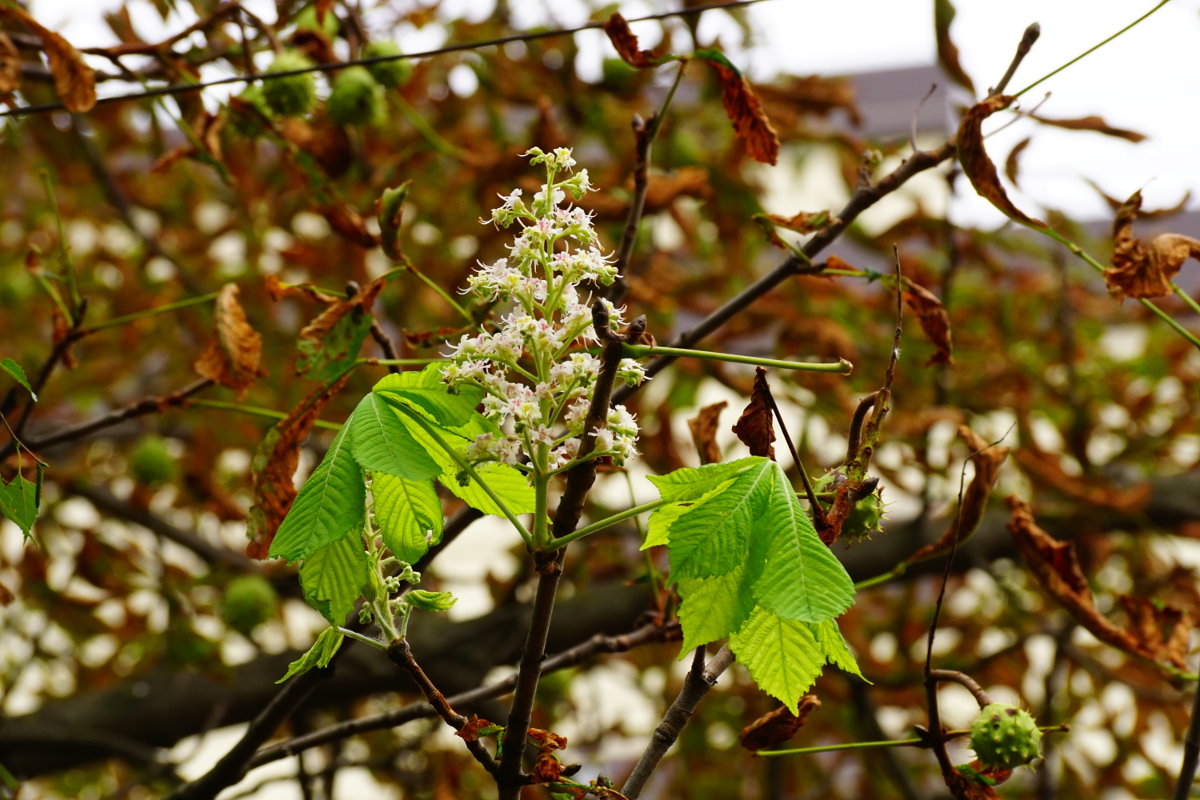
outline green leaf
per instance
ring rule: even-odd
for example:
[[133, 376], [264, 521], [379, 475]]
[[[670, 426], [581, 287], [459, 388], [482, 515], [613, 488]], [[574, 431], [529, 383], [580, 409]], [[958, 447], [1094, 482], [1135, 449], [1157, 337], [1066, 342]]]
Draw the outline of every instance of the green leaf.
[[802, 507], [781, 467], [770, 461], [773, 481], [767, 502], [755, 519], [755, 537], [766, 541], [765, 558], [762, 574], [754, 584], [753, 591], [759, 605], [789, 619], [811, 622], [833, 619], [843, 613], [854, 603], [854, 586], [843, 565], [820, 539]]
[[273, 539], [268, 557], [283, 557], [290, 563], [301, 560], [351, 532], [361, 529], [365, 521], [365, 487], [361, 469], [350, 453], [349, 440], [349, 425], [344, 425], [322, 461], [299, 492], [292, 506]]
[[385, 544], [395, 557], [410, 564], [414, 563], [424, 555], [429, 546], [440, 541], [443, 523], [441, 503], [430, 480], [415, 481], [376, 472], [372, 477], [371, 489], [375, 517]]
[[413, 371], [390, 374], [379, 381], [372, 391], [383, 396], [389, 403], [406, 405], [419, 410], [443, 427], [456, 427], [466, 425], [477, 414], [476, 408], [483, 398], [483, 390], [472, 386], [461, 386], [452, 394], [441, 378], [442, 363], [434, 363], [419, 372]]
[[756, 610], [738, 632], [729, 638], [729, 645], [738, 658], [748, 669], [759, 687], [785, 704], [794, 715], [797, 711], [798, 700], [812, 685], [823, 669], [827, 658], [812, 624], [786, 619], [760, 608]]
[[820, 644], [830, 663], [844, 671], [866, 680], [853, 654], [850, 650], [835, 620], [826, 620], [813, 625], [813, 629]]
[[42, 473], [42, 469], [39, 468], [36, 482], [31, 482], [18, 473], [6, 484], [0, 481], [0, 513], [18, 526], [26, 537], [30, 536], [38, 514]]
[[322, 668], [327, 666], [342, 643], [344, 635], [335, 628], [331, 627], [324, 630], [307, 652], [298, 659], [290, 663], [289, 667], [285, 675], [275, 683], [282, 683], [292, 677], [306, 672], [315, 667]]
[[772, 463], [761, 458], [760, 463], [750, 466], [696, 503], [671, 524], [669, 555], [671, 573], [676, 579], [713, 577], [726, 574], [750, 557], [751, 537], [757, 534], [762, 542], [761, 517], [769, 504], [774, 474]]
[[[513, 514], [535, 513], [536, 508], [536, 495], [523, 473], [511, 466], [494, 462], [476, 465], [475, 470], [478, 475], [501, 499]], [[457, 472], [457, 465], [439, 477], [439, 481], [456, 496], [473, 508], [485, 514], [501, 516], [503, 511], [474, 478], [464, 472]]]
[[363, 586], [371, 576], [368, 559], [359, 534], [343, 537], [307, 556], [300, 567], [299, 574], [306, 602], [318, 611], [333, 625], [342, 625], [347, 615], [353, 611]]
[[705, 465], [698, 468], [681, 468], [662, 476], [648, 476], [648, 480], [659, 490], [662, 499], [673, 503], [698, 500], [741, 472], [766, 460], [759, 457], [747, 457], [736, 461]]
[[29, 382], [21, 365], [11, 358], [4, 358], [0, 363], [0, 369], [2, 369], [28, 391], [35, 402], [38, 400], [37, 395], [33, 390]]
[[427, 611], [436, 612], [445, 611], [453, 607], [457, 599], [449, 592], [439, 592], [417, 589], [413, 589], [404, 595], [405, 600], [415, 608]]
[[678, 613], [684, 635], [680, 658], [685, 656], [696, 647], [728, 637], [731, 632], [738, 630], [754, 610], [753, 597], [741, 588], [746, 579], [746, 565], [741, 565], [733, 571], [723, 576], [702, 579], [686, 578], [678, 581], [678, 589], [683, 601]]
[[351, 450], [357, 462], [370, 471], [415, 480], [430, 478], [441, 472], [441, 467], [424, 446], [416, 440], [411, 432], [411, 424], [407, 424], [387, 402], [378, 395], [372, 393], [365, 396], [353, 412], [349, 421]]
[[336, 309], [341, 310], [341, 316], [327, 329], [313, 335], [305, 335], [313, 325], [304, 330], [297, 343], [296, 373], [312, 380], [323, 383], [332, 380], [345, 371], [357, 358], [359, 351], [371, 328], [373, 317], [357, 305], [346, 309], [344, 300], [339, 306], [331, 307], [324, 314], [332, 313]]

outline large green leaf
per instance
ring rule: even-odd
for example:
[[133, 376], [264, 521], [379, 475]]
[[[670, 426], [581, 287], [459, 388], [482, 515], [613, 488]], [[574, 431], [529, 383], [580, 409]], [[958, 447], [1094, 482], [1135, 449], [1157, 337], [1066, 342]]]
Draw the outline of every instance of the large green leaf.
[[726, 574], [747, 560], [750, 554], [751, 536], [762, 533], [758, 528], [759, 519], [769, 504], [774, 472], [765, 459], [748, 467], [694, 504], [671, 524], [669, 554], [671, 574], [675, 579], [715, 577]]
[[385, 544], [395, 557], [410, 564], [414, 563], [423, 556], [431, 544], [436, 544], [441, 538], [443, 522], [441, 503], [430, 480], [415, 481], [376, 472], [372, 477], [371, 489], [375, 517]]
[[292, 506], [273, 539], [268, 557], [283, 557], [290, 563], [300, 560], [350, 533], [361, 529], [365, 520], [365, 487], [361, 468], [351, 454], [349, 444], [349, 425], [345, 425], [339, 432], [322, 461], [299, 492]]
[[740, 590], [746, 578], [746, 565], [741, 565], [728, 574], [711, 578], [686, 578], [678, 581], [678, 591], [684, 599], [678, 613], [684, 635], [680, 658], [685, 657], [688, 652], [699, 646], [728, 637], [730, 633], [739, 629], [755, 608], [750, 594]]
[[378, 395], [372, 393], [365, 396], [353, 412], [349, 422], [352, 451], [355, 459], [367, 470], [415, 480], [431, 478], [442, 471], [440, 465], [426, 448], [413, 437], [409, 427], [386, 401]]
[[347, 615], [353, 611], [363, 586], [369, 578], [369, 563], [360, 535], [355, 534], [343, 537], [316, 551], [305, 558], [299, 570], [300, 579], [306, 602], [318, 611], [333, 625], [343, 624]]
[[430, 418], [443, 427], [457, 427], [467, 424], [476, 413], [475, 409], [482, 399], [483, 391], [476, 386], [457, 386], [453, 394], [441, 378], [442, 363], [434, 363], [419, 372], [411, 371], [387, 375], [375, 385], [372, 392], [383, 396], [389, 403], [402, 404], [422, 411]]
[[661, 476], [648, 476], [648, 480], [658, 489], [662, 499], [674, 503], [697, 500], [746, 469], [750, 468], [765, 460], [758, 457], [749, 457], [735, 461], [704, 465], [697, 468], [681, 468]]
[[323, 668], [327, 666], [339, 648], [344, 638], [343, 634], [333, 627], [325, 629], [310, 648], [298, 659], [290, 663], [289, 667], [285, 675], [275, 682], [281, 683], [296, 675], [302, 674], [315, 667]]
[[31, 536], [33, 526], [38, 514], [42, 473], [39, 469], [37, 482], [31, 482], [18, 473], [6, 484], [0, 479], [0, 512], [19, 527], [26, 537]]
[[762, 608], [756, 609], [740, 630], [730, 637], [729, 644], [738, 659], [747, 667], [758, 686], [785, 704], [795, 714], [799, 698], [810, 688], [828, 660], [828, 655], [812, 624], [783, 618]]
[[[536, 496], [523, 473], [509, 465], [490, 462], [477, 465], [474, 472], [499, 496], [512, 514], [533, 513], [536, 509]], [[489, 515], [503, 515], [503, 511], [487, 492], [468, 473], [453, 471], [457, 469], [452, 463], [439, 480], [446, 488], [473, 508]]]
[[21, 365], [11, 358], [5, 358], [0, 361], [0, 368], [15, 380], [28, 391], [35, 402], [37, 401], [37, 395], [32, 388]]

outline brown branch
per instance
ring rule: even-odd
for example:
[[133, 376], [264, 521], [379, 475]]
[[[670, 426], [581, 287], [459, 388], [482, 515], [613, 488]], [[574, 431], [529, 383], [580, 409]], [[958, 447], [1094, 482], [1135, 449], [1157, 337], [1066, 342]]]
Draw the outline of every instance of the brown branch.
[[651, 147], [655, 135], [660, 127], [654, 119], [649, 126], [640, 116], [635, 114], [632, 121], [632, 128], [635, 139], [635, 159], [633, 171], [634, 193], [629, 207], [621, 241], [616, 252], [615, 264], [617, 275], [608, 293], [608, 297], [615, 304], [619, 304], [628, 291], [627, 274], [639, 225], [644, 214], [645, 202], [649, 184], [648, 176]]
[[970, 676], [958, 670], [936, 669], [930, 671], [930, 676], [939, 682], [955, 682], [966, 688], [975, 698], [981, 708], [991, 704], [992, 700], [983, 688]]
[[[412, 654], [410, 645], [406, 639], [400, 638], [392, 642], [387, 649], [388, 657], [396, 664], [407, 671], [419, 688], [434, 711], [451, 727], [456, 731], [461, 731], [468, 723], [467, 718], [456, 712], [446, 698], [437, 688], [417, 662]], [[466, 746], [477, 762], [494, 776], [500, 767], [478, 738], [466, 738]]]
[[[377, 319], [373, 318], [370, 333], [375, 342], [378, 344], [385, 358], [394, 360], [399, 358], [398, 352], [394, 343], [380, 325]], [[387, 366], [390, 373], [398, 373], [402, 370], [395, 364]]]
[[724, 645], [705, 666], [703, 647], [697, 648], [693, 662], [680, 692], [652, 734], [648, 745], [621, 790], [629, 800], [636, 800], [650, 777], [667, 751], [674, 743], [692, 716], [699, 702], [715, 684], [720, 675], [733, 663], [735, 657], [728, 645]]

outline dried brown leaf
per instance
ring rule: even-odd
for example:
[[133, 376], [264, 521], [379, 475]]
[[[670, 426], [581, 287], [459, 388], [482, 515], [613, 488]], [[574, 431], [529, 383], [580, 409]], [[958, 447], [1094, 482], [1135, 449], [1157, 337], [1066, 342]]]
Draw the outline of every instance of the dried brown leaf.
[[371, 308], [384, 284], [384, 279], [378, 278], [345, 299], [337, 299], [300, 331], [297, 342], [298, 357], [296, 365], [297, 373], [324, 382], [340, 371], [355, 358], [371, 326]]
[[802, 125], [802, 116], [827, 117], [836, 110], [844, 110], [853, 126], [862, 125], [862, 117], [858, 108], [854, 82], [846, 77], [831, 77], [819, 75], [793, 77], [757, 88], [758, 94], [763, 101], [770, 106], [773, 115], [787, 127]]
[[1135, 237], [1132, 230], [1133, 224], [1139, 215], [1142, 199], [1138, 190], [1117, 210], [1113, 230], [1114, 248], [1111, 267], [1105, 269], [1104, 276], [1109, 289], [1116, 297], [1151, 298], [1173, 293], [1172, 279], [1188, 258], [1200, 258], [1200, 240], [1178, 234], [1169, 233], [1158, 235], [1147, 243]]
[[1019, 164], [1020, 157], [1031, 142], [1031, 137], [1026, 137], [1017, 144], [1010, 152], [1005, 161], [1005, 175], [1009, 181], [1015, 184], [1018, 182]]
[[954, 81], [965, 88], [973, 95], [975, 91], [974, 84], [961, 65], [957, 48], [950, 36], [950, 27], [956, 15], [956, 10], [950, 0], [935, 0], [934, 10], [935, 18], [935, 27], [938, 61], [944, 72]]
[[775, 459], [772, 404], [769, 387], [766, 381], [766, 370], [757, 366], [751, 400], [732, 429], [735, 434], [749, 449], [752, 455]]
[[1016, 98], [1012, 96], [998, 95], [990, 97], [970, 108], [962, 118], [957, 135], [958, 156], [964, 172], [978, 193], [1011, 218], [1022, 223], [1038, 227], [1046, 227], [1045, 223], [1026, 215], [1016, 207], [1008, 197], [1001, 183], [995, 166], [988, 156], [984, 147], [982, 129], [982, 122], [995, 112], [1009, 107]]
[[613, 13], [602, 27], [622, 59], [631, 66], [638, 68], [647, 68], [656, 66], [661, 62], [661, 58], [653, 52], [640, 49], [637, 37], [630, 29], [628, 23], [620, 13]]
[[483, 730], [491, 727], [495, 724], [490, 721], [473, 714], [462, 728], [457, 731], [455, 735], [468, 742], [478, 740]]
[[96, 105], [95, 71], [85, 63], [80, 53], [60, 35], [44, 27], [23, 9], [14, 4], [0, 4], [0, 18], [6, 18], [26, 27], [40, 39], [49, 63], [50, 70], [54, 78], [56, 91], [65, 108], [72, 112], [87, 112]]
[[237, 391], [240, 398], [244, 397], [246, 390], [257, 378], [267, 373], [259, 366], [263, 339], [249, 324], [244, 311], [237, 299], [239, 288], [230, 282], [221, 289], [216, 301], [215, 320], [215, 338], [193, 366], [198, 374]]
[[941, 302], [931, 291], [905, 277], [902, 294], [904, 301], [916, 314], [923, 331], [935, 346], [935, 354], [926, 362], [926, 366], [937, 364], [953, 364], [952, 347], [952, 336], [948, 314]]
[[815, 694], [808, 693], [799, 699], [798, 712], [794, 716], [786, 706], [781, 706], [763, 715], [741, 730], [740, 737], [741, 746], [751, 752], [774, 749], [792, 738], [802, 727], [811, 712], [821, 707], [821, 703]]
[[336, 203], [325, 207], [320, 211], [334, 231], [346, 239], [363, 248], [371, 249], [379, 245], [379, 237], [369, 231], [364, 220], [359, 213], [344, 203]]
[[1040, 485], [1050, 487], [1069, 497], [1089, 506], [1112, 509], [1123, 515], [1139, 514], [1149, 501], [1151, 486], [1147, 483], [1128, 488], [1118, 488], [1098, 482], [1094, 479], [1085, 480], [1065, 472], [1059, 459], [1052, 454], [1030, 447], [1022, 447], [1014, 453], [1015, 460], [1025, 473]]
[[816, 212], [799, 212], [791, 217], [786, 217], [770, 214], [765, 216], [775, 225], [796, 232], [806, 234], [822, 230], [838, 220], [827, 210]]
[[319, 415], [349, 378], [348, 373], [334, 383], [318, 386], [269, 431], [257, 448], [252, 460], [252, 494], [253, 502], [247, 522], [247, 535], [250, 540], [246, 548], [247, 556], [258, 559], [266, 559], [274, 536], [296, 497], [294, 477], [298, 465], [301, 446], [308, 437]]
[[778, 136], [747, 79], [725, 59], [704, 54], [703, 59], [714, 69], [722, 90], [722, 103], [727, 116], [733, 124], [735, 132], [745, 145], [747, 152], [754, 160], [772, 165], [776, 164], [780, 147]]
[[11, 38], [6, 34], [0, 31], [0, 93], [6, 93], [14, 91], [20, 86], [20, 69], [21, 61], [19, 53]]
[[687, 423], [702, 464], [716, 463], [721, 461], [721, 452], [715, 440], [720, 414], [729, 404], [725, 401], [702, 407], [696, 417], [689, 419]]
[[[59, 346], [70, 337], [72, 326], [55, 304], [52, 308], [52, 342], [55, 347]], [[69, 369], [74, 369], [78, 363], [69, 345], [67, 345], [62, 354], [61, 358], [63, 365]]]
[[1101, 116], [1093, 115], [1077, 118], [1053, 119], [1030, 113], [1031, 118], [1043, 124], [1071, 130], [1084, 130], [1091, 131], [1137, 143], [1145, 140], [1147, 136], [1136, 131], [1110, 126]]
[[1013, 496], [1006, 499], [1011, 511], [1009, 530], [1025, 563], [1044, 591], [1068, 610], [1077, 621], [1098, 639], [1123, 651], [1161, 663], [1166, 662], [1181, 668], [1185, 666], [1186, 644], [1193, 622], [1188, 612], [1138, 599], [1126, 598], [1122, 600], [1131, 621], [1129, 630], [1123, 630], [1105, 617], [1096, 606], [1072, 543], [1056, 540], [1036, 524], [1029, 506]]
[[921, 548], [909, 558], [909, 563], [917, 563], [948, 551], [956, 541], [960, 545], [971, 537], [981, 521], [987, 505], [987, 500], [995, 486], [1000, 468], [1008, 454], [1010, 448], [998, 445], [990, 445], [965, 425], [958, 425], [958, 432], [972, 452], [970, 458], [975, 468], [975, 474], [963, 495], [956, 517], [937, 540]]

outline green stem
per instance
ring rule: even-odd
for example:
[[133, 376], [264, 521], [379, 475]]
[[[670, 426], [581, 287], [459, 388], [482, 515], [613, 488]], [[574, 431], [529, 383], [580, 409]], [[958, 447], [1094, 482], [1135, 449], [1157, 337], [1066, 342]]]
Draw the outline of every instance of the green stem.
[[444, 441], [438, 432], [437, 428], [420, 414], [404, 405], [388, 403], [417, 423], [459, 467], [475, 480], [488, 496], [493, 501], [531, 549], [536, 549], [534, 538], [503, 500], [489, 484], [481, 478], [472, 465], [451, 446]]
[[[81, 300], [78, 290], [74, 268], [67, 245], [65, 231], [61, 216], [59, 212], [53, 182], [46, 168], [39, 171], [51, 209], [54, 215], [57, 229], [60, 261], [65, 275], [72, 308], [78, 310]], [[66, 317], [72, 323], [77, 322], [73, 312]]]
[[1019, 97], [1055, 75], [1071, 66], [1128, 31], [1146, 19], [1167, 4], [1171, 0], [1162, 0], [1158, 4], [1132, 22], [1092, 47], [1027, 86], [1012, 96]]
[[586, 536], [612, 526], [622, 521], [656, 509], [668, 504], [670, 501], [660, 499], [636, 506], [608, 517], [576, 530], [571, 533], [553, 540], [554, 550]]
[[423, 366], [433, 363], [446, 362], [445, 358], [398, 358], [394, 359], [384, 358], [369, 358], [364, 361], [366, 364], [378, 366]]
[[[285, 419], [289, 414], [264, 407], [247, 405], [238, 403], [217, 400], [193, 399], [187, 403], [193, 407], [200, 407], [244, 413], [265, 418], [279, 420]], [[314, 427], [336, 431], [341, 429], [342, 424], [322, 420], [314, 421]]]
[[476, 325], [476, 320], [456, 300], [437, 283], [405, 259], [400, 271], [408, 272], [414, 275], [451, 307], [471, 325]]
[[191, 306], [205, 303], [217, 297], [219, 293], [214, 292], [178, 301], [149, 309], [102, 321], [88, 328], [86, 332], [90, 333], [122, 325], [139, 320], [170, 312]]
[[[1076, 243], [1051, 228], [1044, 228], [1031, 226], [1033, 230], [1040, 232], [1063, 245], [1071, 252], [1093, 267], [1097, 272], [1104, 274], [1105, 266], [1085, 251]], [[1180, 323], [1150, 300], [1146, 298], [1136, 298], [1141, 304], [1156, 315], [1190, 343], [1200, 350], [1200, 340]], [[1196, 307], [1194, 302], [1190, 298], [1186, 298], [1191, 306]], [[1182, 291], [1175, 287], [1176, 293], [1185, 296]]]
[[804, 754], [860, 749], [866, 749], [922, 745], [925, 740], [918, 738], [911, 738], [907, 739], [864, 742], [856, 742], [779, 750], [763, 750], [755, 751], [754, 756], [774, 756]]
[[461, 150], [438, 134], [436, 130], [407, 102], [397, 95], [393, 95], [393, 100], [406, 119], [429, 143], [438, 153], [457, 159], [461, 159], [463, 155]]
[[335, 628], [344, 635], [382, 651], [387, 651], [386, 645], [373, 638], [352, 629], [341, 626]]
[[1200, 304], [1190, 295], [1179, 286], [1172, 281], [1171, 284], [1173, 292], [1187, 305], [1191, 308], [1193, 312], [1200, 314]]
[[908, 562], [902, 562], [888, 572], [854, 583], [854, 588], [856, 593], [899, 578], [905, 574], [909, 565]]
[[812, 362], [800, 362], [672, 347], [625, 344], [622, 348], [622, 356], [637, 359], [655, 356], [688, 357], [792, 370], [847, 374], [852, 371], [853, 365], [844, 359], [832, 363]]

